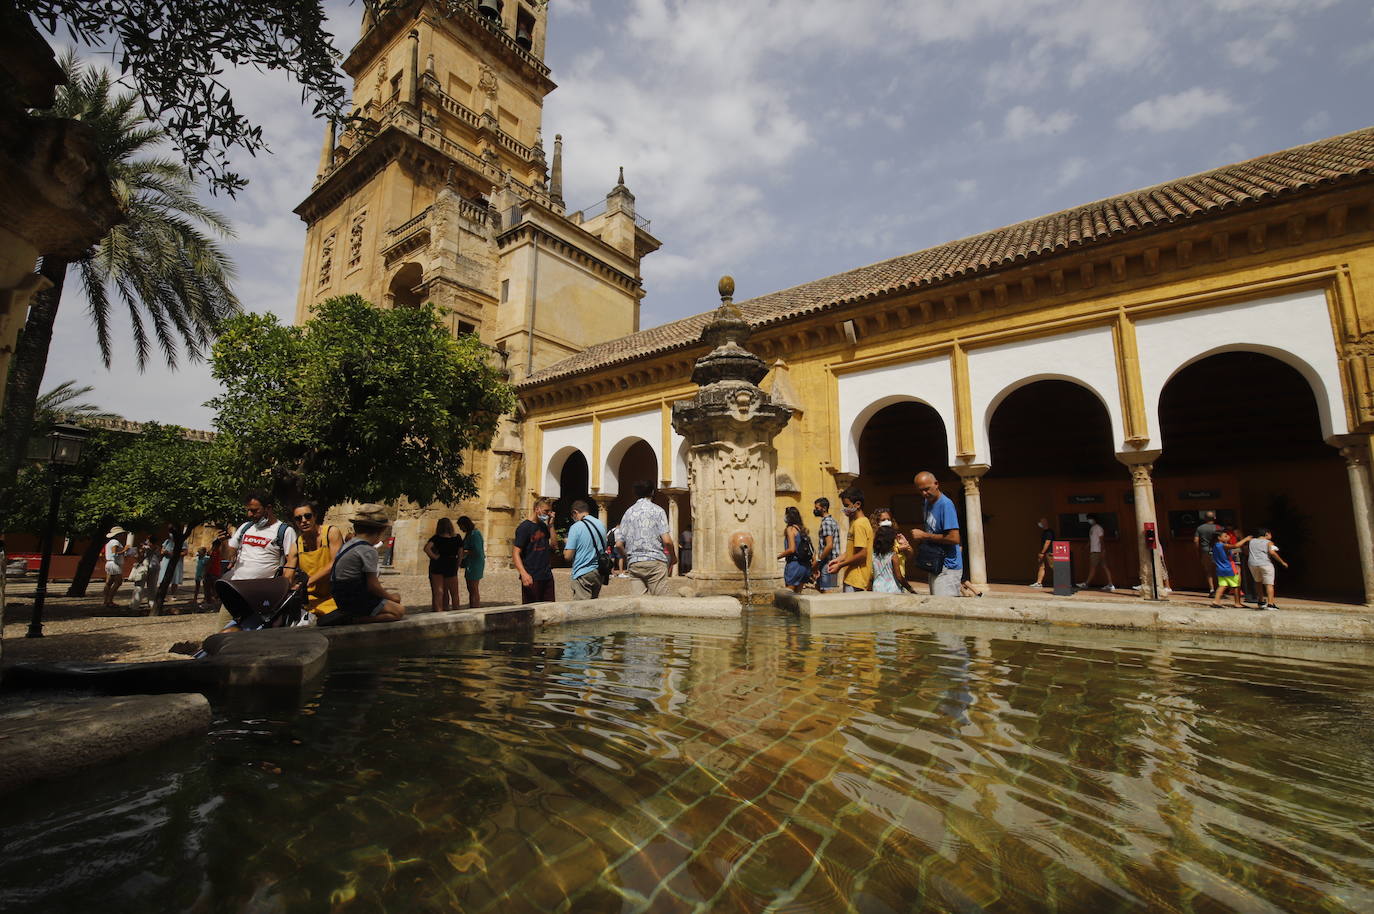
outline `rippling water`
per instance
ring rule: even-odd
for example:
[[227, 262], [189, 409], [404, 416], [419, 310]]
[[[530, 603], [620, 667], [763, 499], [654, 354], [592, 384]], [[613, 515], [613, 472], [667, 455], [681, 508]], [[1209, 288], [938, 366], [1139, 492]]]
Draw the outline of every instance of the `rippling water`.
[[806, 624], [763, 609], [739, 623], [617, 622], [537, 634], [533, 644], [458, 642], [422, 656], [386, 655], [340, 660], [306, 708], [248, 720], [223, 713], [212, 735], [4, 799], [0, 817], [0, 909], [14, 911], [821, 911], [1374, 911], [1374, 650], [1242, 640], [1203, 642], [892, 619]]

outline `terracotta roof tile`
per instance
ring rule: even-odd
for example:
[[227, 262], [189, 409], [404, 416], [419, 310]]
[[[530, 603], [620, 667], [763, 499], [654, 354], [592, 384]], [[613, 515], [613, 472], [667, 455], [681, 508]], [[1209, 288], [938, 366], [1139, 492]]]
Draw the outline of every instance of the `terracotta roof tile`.
[[[755, 328], [905, 289], [927, 286], [961, 276], [990, 271], [1004, 265], [1154, 227], [1204, 217], [1232, 207], [1251, 205], [1374, 172], [1374, 127], [1361, 130], [1076, 207], [761, 296], [738, 305]], [[531, 386], [695, 344], [711, 313], [706, 312], [592, 346], [531, 376], [519, 386]]]

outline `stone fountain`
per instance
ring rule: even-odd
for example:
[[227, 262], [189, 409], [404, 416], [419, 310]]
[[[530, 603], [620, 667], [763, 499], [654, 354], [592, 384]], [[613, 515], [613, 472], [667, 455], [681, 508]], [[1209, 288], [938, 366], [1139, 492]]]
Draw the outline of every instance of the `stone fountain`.
[[770, 603], [774, 589], [782, 585], [781, 565], [774, 557], [781, 548], [778, 504], [774, 500], [778, 456], [772, 442], [792, 417], [793, 408], [773, 402], [769, 394], [757, 385], [769, 371], [765, 362], [742, 346], [752, 331], [733, 300], [734, 280], [725, 275], [718, 285], [722, 303], [700, 337], [713, 348], [695, 363], [692, 379], [700, 388], [693, 399], [673, 404], [673, 428], [686, 439], [693, 536], [693, 567], [689, 575], [698, 594], [728, 594]]

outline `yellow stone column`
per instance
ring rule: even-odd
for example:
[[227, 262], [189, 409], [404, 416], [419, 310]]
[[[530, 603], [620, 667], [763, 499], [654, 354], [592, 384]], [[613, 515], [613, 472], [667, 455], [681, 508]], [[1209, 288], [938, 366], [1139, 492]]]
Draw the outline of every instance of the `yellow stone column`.
[[1160, 551], [1150, 549], [1144, 537], [1145, 523], [1155, 524], [1158, 533], [1152, 474], [1153, 464], [1160, 454], [1159, 450], [1119, 453], [1116, 458], [1128, 467], [1131, 472], [1136, 520], [1136, 529], [1134, 533], [1137, 542], [1141, 597], [1151, 599], [1151, 587], [1150, 568], [1154, 568], [1154, 579], [1162, 596], [1164, 585], [1163, 567], [1159, 559]]
[[1364, 587], [1366, 605], [1374, 605], [1374, 505], [1371, 501], [1371, 487], [1369, 471], [1369, 448], [1363, 445], [1351, 445], [1340, 448], [1340, 453], [1346, 460]]
[[964, 539], [964, 554], [967, 560], [971, 584], [979, 586], [987, 583], [984, 534], [980, 479], [991, 467], [984, 464], [955, 466], [951, 468], [962, 480], [965, 498]]

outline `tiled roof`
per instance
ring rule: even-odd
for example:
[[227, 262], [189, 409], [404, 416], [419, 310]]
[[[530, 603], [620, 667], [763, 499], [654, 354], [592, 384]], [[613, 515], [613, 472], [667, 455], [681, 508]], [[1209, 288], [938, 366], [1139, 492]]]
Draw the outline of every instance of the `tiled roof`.
[[[1055, 213], [739, 302], [743, 315], [757, 328], [881, 295], [987, 272], [1016, 263], [1158, 227], [1183, 223], [1240, 207], [1251, 206], [1374, 172], [1374, 127], [1271, 154]], [[530, 376], [521, 386], [539, 384], [695, 344], [710, 315], [710, 311], [595, 345]]]

